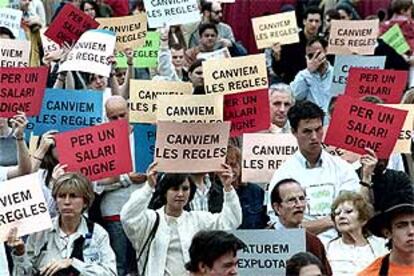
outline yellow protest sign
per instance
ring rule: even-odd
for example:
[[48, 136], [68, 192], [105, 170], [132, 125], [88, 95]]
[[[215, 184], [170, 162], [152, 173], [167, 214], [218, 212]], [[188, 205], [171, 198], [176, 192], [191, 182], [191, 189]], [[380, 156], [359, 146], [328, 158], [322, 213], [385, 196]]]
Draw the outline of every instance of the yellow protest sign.
[[267, 71], [266, 67], [265, 56], [264, 54], [258, 54], [248, 56], [224, 59], [216, 59], [208, 60], [203, 62], [203, 70], [205, 90], [207, 94], [214, 93], [226, 93], [224, 94], [249, 91], [268, 87]]
[[172, 95], [161, 95], [156, 98], [158, 98], [157, 107], [158, 105], [157, 114], [157, 121], [171, 121], [189, 123], [204, 123], [223, 122], [223, 95], [182, 95], [178, 96]]
[[280, 43], [281, 45], [288, 44], [299, 43], [298, 27], [297, 27], [295, 11], [289, 11], [291, 12], [286, 12], [262, 17], [252, 18], [252, 24], [258, 49], [269, 48], [275, 43]]
[[130, 103], [129, 118], [130, 122], [139, 123], [155, 123], [156, 121], [157, 99], [158, 95], [176, 95], [191, 94], [193, 89], [191, 83], [182, 82], [164, 81], [140, 80], [130, 80]]

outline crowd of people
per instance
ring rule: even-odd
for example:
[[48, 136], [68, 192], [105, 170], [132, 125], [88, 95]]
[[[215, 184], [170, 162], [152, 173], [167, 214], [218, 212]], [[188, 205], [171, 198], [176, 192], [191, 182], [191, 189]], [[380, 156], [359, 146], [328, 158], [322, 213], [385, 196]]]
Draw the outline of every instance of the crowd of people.
[[[298, 252], [286, 261], [286, 275], [316, 276], [321, 275], [414, 275], [414, 165], [412, 153], [393, 153], [388, 159], [378, 158], [374, 150], [365, 147], [365, 153], [351, 160], [345, 160], [326, 151], [322, 142], [338, 95], [331, 91], [335, 57], [327, 54], [331, 20], [359, 20], [358, 0], [297, 1], [296, 5], [285, 4], [280, 12], [295, 10], [300, 21], [299, 43], [284, 45], [277, 43], [264, 50], [269, 84], [268, 89], [271, 125], [265, 134], [292, 133], [299, 149], [275, 171], [270, 183], [247, 183], [242, 181], [242, 137], [229, 139], [225, 162], [219, 171], [200, 173], [162, 173], [154, 161], [144, 173], [131, 172], [91, 182], [80, 173], [67, 171], [67, 165], [59, 162], [54, 136], [58, 131], [51, 129], [41, 135], [29, 152], [27, 132], [28, 118], [20, 111], [12, 118], [0, 118], [0, 192], [6, 180], [30, 174], [40, 178], [53, 228], [21, 237], [14, 226], [7, 234], [7, 241], [0, 244], [0, 275], [146, 275], [150, 276], [213, 275], [237, 275], [237, 253], [246, 249], [247, 242], [239, 238], [234, 230], [243, 229], [254, 231], [258, 229], [281, 230], [304, 228], [306, 252]], [[22, 11], [23, 15], [19, 37], [0, 23], [0, 39], [31, 41], [29, 67], [49, 66], [47, 87], [58, 89], [95, 90], [104, 93], [104, 121], [129, 120], [130, 79], [162, 80], [192, 83], [193, 95], [205, 94], [203, 72], [203, 55], [226, 47], [228, 58], [251, 54], [235, 36], [232, 26], [223, 22], [226, 4], [215, 1], [199, 0], [200, 22], [159, 28], [160, 38], [157, 68], [136, 68], [133, 62], [133, 49], [126, 49], [127, 68], [118, 68], [113, 60], [109, 77], [77, 71], [58, 72], [72, 45], [64, 45], [58, 54], [44, 54], [40, 32], [49, 25], [65, 5], [74, 5], [92, 18], [115, 17], [144, 13], [146, 1], [138, 0], [64, 0], [11, 0], [8, 6]], [[412, 0], [389, 0], [389, 11], [368, 16], [379, 19], [380, 25], [374, 56], [386, 56], [385, 69], [408, 71], [409, 77], [400, 103], [414, 106], [414, 5]], [[381, 35], [395, 24], [399, 26], [411, 49], [401, 54], [382, 40]], [[318, 209], [313, 194], [321, 187], [330, 194], [323, 199], [326, 208]], [[381, 99], [369, 95], [364, 101], [381, 104]], [[129, 140], [134, 143], [133, 123], [131, 124]], [[411, 152], [414, 148], [414, 131], [411, 131]], [[131, 146], [131, 156], [135, 155]]]

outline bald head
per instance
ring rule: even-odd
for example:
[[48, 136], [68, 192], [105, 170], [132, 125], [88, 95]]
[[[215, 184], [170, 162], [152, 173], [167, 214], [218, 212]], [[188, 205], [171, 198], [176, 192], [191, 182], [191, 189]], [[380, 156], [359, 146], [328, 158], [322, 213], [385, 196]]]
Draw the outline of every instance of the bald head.
[[105, 109], [107, 118], [111, 121], [120, 119], [124, 119], [129, 120], [128, 115], [128, 104], [126, 100], [122, 97], [120, 96], [110, 96], [112, 97], [108, 98], [105, 104]]

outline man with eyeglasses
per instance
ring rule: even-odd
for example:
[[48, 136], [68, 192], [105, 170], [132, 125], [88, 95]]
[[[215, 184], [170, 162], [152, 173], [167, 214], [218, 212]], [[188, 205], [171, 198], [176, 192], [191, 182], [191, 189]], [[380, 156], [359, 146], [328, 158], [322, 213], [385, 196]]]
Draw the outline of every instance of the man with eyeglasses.
[[[215, 1], [213, 2], [209, 2], [205, 1], [201, 6], [201, 12], [203, 17], [202, 19], [202, 23], [210, 23], [215, 25], [218, 32], [218, 39], [214, 47], [215, 50], [220, 49], [223, 45], [230, 48], [235, 40], [233, 32], [231, 26], [227, 24], [222, 22], [223, 13], [221, 3]], [[198, 46], [200, 42], [200, 36], [198, 32], [198, 28], [191, 34], [189, 44], [189, 48], [192, 48]]]
[[[290, 178], [286, 179], [282, 179], [276, 184], [271, 193], [271, 201], [272, 207], [275, 213], [279, 218], [279, 223], [275, 224], [275, 229], [285, 229], [300, 228], [303, 220], [306, 207], [306, 195], [304, 190], [296, 180]], [[324, 267], [323, 275], [332, 275], [331, 268], [327, 259], [324, 247], [320, 240], [314, 235], [307, 231], [306, 232], [306, 251], [310, 252], [320, 259]]]

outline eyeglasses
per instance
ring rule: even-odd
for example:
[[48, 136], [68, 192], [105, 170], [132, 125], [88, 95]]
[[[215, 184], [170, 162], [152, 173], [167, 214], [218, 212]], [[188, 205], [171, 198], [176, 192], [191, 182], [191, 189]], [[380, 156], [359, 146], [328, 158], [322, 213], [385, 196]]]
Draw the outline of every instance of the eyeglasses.
[[289, 206], [294, 206], [297, 202], [301, 203], [305, 203], [308, 199], [304, 196], [299, 196], [295, 197], [291, 197], [287, 199], [284, 201], [283, 202]]

